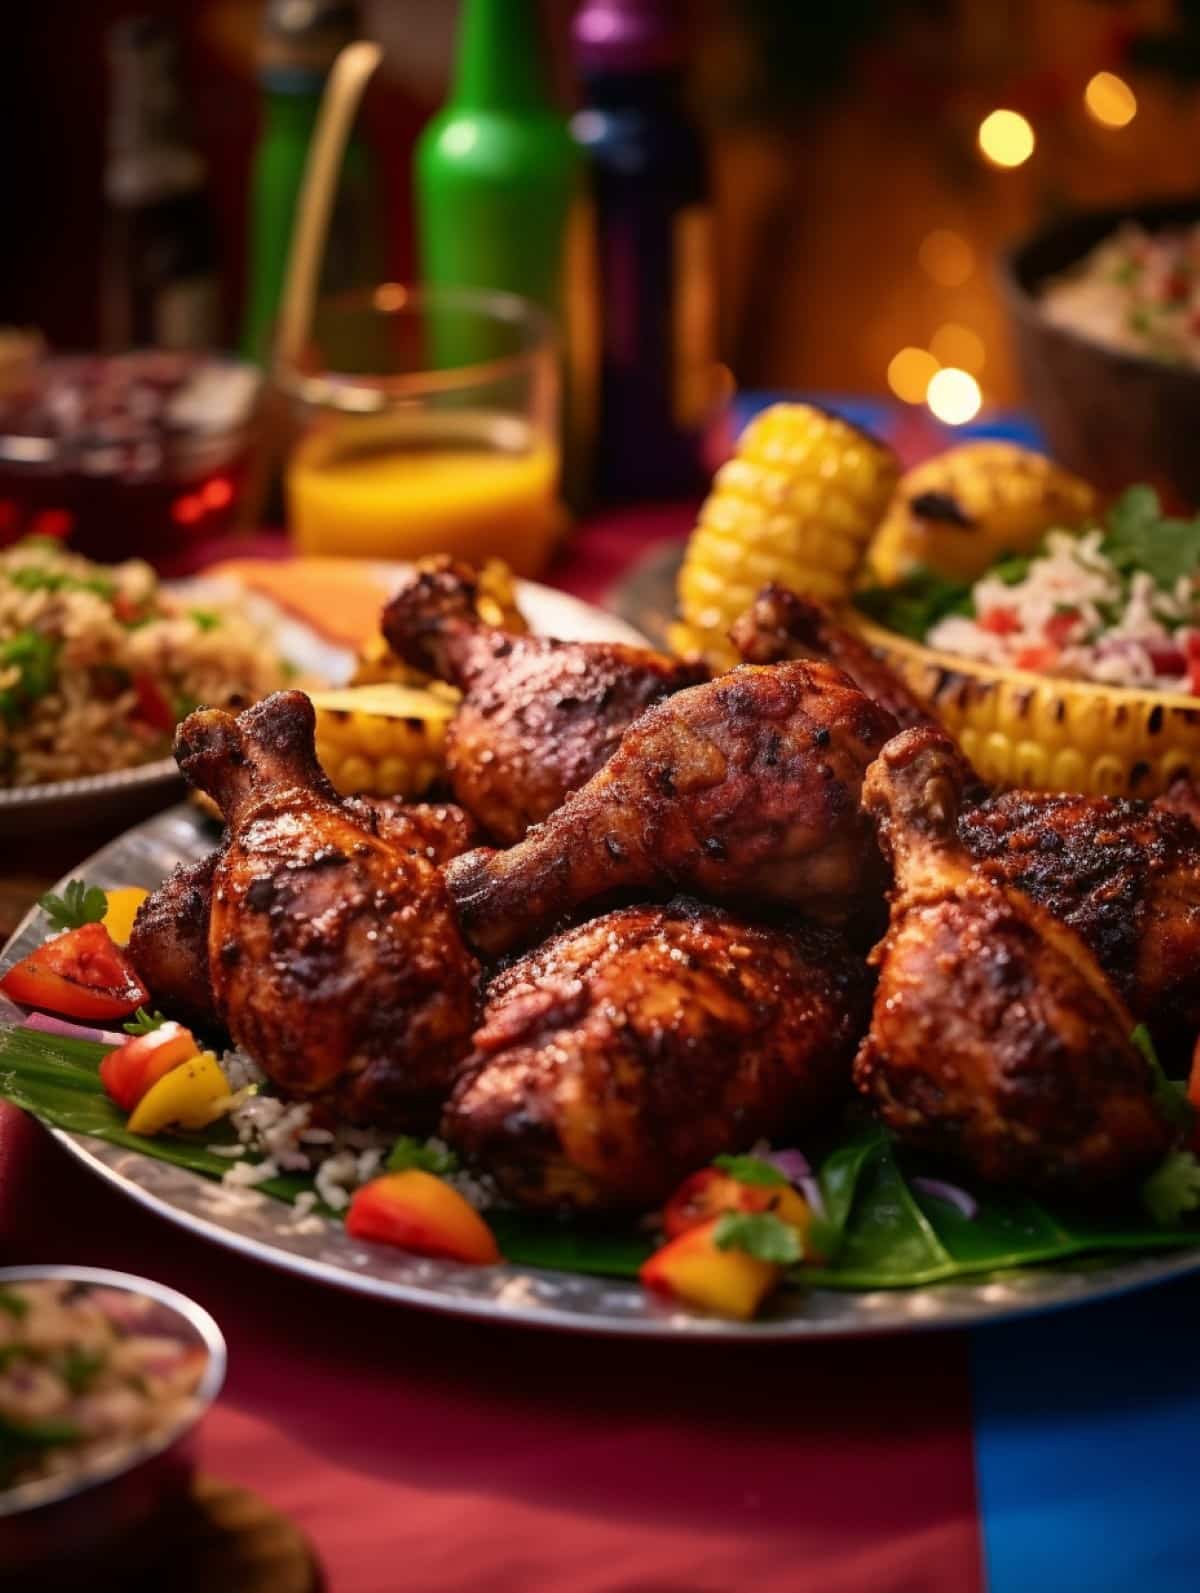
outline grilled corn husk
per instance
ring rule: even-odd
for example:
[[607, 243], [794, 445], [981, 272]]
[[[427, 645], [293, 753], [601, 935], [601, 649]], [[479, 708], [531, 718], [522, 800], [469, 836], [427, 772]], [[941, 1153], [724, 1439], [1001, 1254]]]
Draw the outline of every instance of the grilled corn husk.
[[386, 682], [311, 693], [316, 715], [316, 745], [318, 758], [335, 787], [342, 793], [417, 798], [425, 794], [443, 772], [446, 731], [457, 709], [459, 693], [441, 682], [418, 688]]
[[1007, 442], [986, 440], [962, 444], [930, 459], [902, 476], [867, 555], [867, 579], [892, 586], [919, 565], [961, 580], [975, 580], [1003, 553], [1028, 553], [1048, 529], [1079, 527], [1095, 513], [1095, 490], [1042, 455]]
[[854, 627], [933, 711], [956, 739], [982, 779], [997, 786], [1147, 798], [1162, 794], [1180, 772], [1200, 773], [1200, 705], [1194, 697], [1069, 680], [981, 664], [929, 648], [857, 619]]
[[[526, 634], [528, 626], [517, 604], [515, 581], [510, 567], [501, 559], [488, 559], [477, 571], [476, 613], [483, 623], [512, 633]], [[431, 677], [396, 658], [381, 634], [376, 634], [365, 643], [359, 654], [351, 680], [352, 685], [391, 683], [418, 687], [427, 684]], [[425, 561], [417, 561], [419, 567]]]
[[672, 647], [683, 656], [701, 656], [717, 668], [736, 660], [725, 632], [769, 581], [836, 603], [851, 591], [866, 547], [890, 497], [899, 473], [896, 458], [884, 445], [840, 419], [807, 405], [778, 403], [755, 418], [742, 435], [735, 456], [720, 469], [689, 542], [678, 582], [679, 623], [671, 630]]

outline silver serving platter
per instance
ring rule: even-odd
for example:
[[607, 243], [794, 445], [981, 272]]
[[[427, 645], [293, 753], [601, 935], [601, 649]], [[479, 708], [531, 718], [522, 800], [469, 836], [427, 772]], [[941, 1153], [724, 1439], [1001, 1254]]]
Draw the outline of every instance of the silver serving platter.
[[[837, 1338], [979, 1325], [1025, 1314], [1089, 1302], [1200, 1270], [1200, 1252], [1061, 1264], [963, 1282], [912, 1289], [850, 1293], [822, 1290], [782, 1293], [767, 1316], [751, 1324], [731, 1323], [668, 1308], [633, 1283], [510, 1265], [481, 1268], [427, 1260], [352, 1240], [338, 1223], [297, 1220], [291, 1207], [253, 1190], [236, 1190], [154, 1159], [84, 1136], [54, 1131], [63, 1147], [97, 1175], [168, 1221], [243, 1254], [321, 1283], [411, 1306], [506, 1323], [614, 1335], [732, 1340]], [[155, 886], [177, 862], [201, 858], [215, 843], [215, 828], [187, 805], [178, 805], [129, 830], [73, 872], [96, 884]], [[46, 936], [42, 915], [29, 913], [0, 957], [0, 967], [26, 954]], [[21, 1012], [0, 994], [0, 1028], [19, 1023]]]

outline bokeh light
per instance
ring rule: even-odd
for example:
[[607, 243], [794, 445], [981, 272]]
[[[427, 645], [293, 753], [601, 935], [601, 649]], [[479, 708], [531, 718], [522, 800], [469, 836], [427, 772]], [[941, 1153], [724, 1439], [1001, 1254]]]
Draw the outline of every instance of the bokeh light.
[[1033, 127], [1025, 116], [1010, 109], [1000, 108], [991, 112], [981, 123], [977, 135], [980, 149], [986, 158], [995, 165], [1006, 168], [1014, 168], [1025, 162], [1033, 153], [1036, 142]]
[[951, 288], [961, 286], [972, 276], [975, 265], [974, 249], [965, 237], [950, 229], [938, 228], [932, 230], [923, 238], [918, 250], [918, 262], [927, 275], [939, 285]]
[[1109, 71], [1097, 72], [1089, 81], [1084, 92], [1085, 107], [1095, 121], [1108, 128], [1120, 128], [1132, 121], [1137, 112], [1137, 99], [1131, 87], [1120, 77]]
[[986, 349], [981, 337], [969, 327], [958, 323], [949, 322], [939, 327], [930, 340], [929, 349], [940, 365], [960, 368], [977, 375], [984, 367], [986, 360]]
[[937, 419], [949, 425], [960, 425], [972, 420], [982, 405], [982, 395], [978, 382], [966, 371], [951, 367], [946, 367], [937, 371], [929, 382], [925, 397], [929, 408]]
[[926, 350], [913, 346], [900, 349], [892, 358], [887, 369], [887, 382], [892, 391], [905, 402], [918, 405], [924, 400], [932, 379], [938, 374], [939, 367], [937, 359]]

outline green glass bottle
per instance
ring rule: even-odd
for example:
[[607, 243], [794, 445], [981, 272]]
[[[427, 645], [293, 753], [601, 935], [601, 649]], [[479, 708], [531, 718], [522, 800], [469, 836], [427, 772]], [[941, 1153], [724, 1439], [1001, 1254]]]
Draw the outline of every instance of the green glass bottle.
[[[265, 362], [277, 313], [299, 189], [326, 78], [339, 49], [360, 35], [357, 6], [347, 0], [316, 0], [299, 7], [291, 0], [270, 0], [265, 14], [261, 54], [262, 124], [251, 171], [246, 296], [241, 339], [242, 352], [249, 358]], [[322, 291], [331, 292], [367, 285], [380, 277], [382, 252], [374, 175], [368, 150], [356, 134], [348, 145], [322, 268]]]
[[562, 320], [567, 225], [580, 159], [565, 117], [553, 102], [543, 60], [536, 0], [462, 0], [453, 84], [449, 101], [424, 129], [416, 150], [416, 200], [422, 278], [428, 283], [508, 290], [531, 299]]

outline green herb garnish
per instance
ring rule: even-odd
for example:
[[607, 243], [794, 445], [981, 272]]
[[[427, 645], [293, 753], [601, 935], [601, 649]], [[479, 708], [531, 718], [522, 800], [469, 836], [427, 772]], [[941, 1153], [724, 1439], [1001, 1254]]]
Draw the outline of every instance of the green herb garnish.
[[62, 1358], [59, 1367], [62, 1376], [73, 1394], [83, 1394], [97, 1375], [107, 1363], [108, 1357], [104, 1350], [90, 1351], [73, 1345], [67, 1349]]
[[102, 920], [107, 910], [107, 899], [104, 891], [98, 887], [88, 885], [80, 880], [75, 879], [68, 882], [61, 895], [47, 893], [39, 898], [39, 905], [50, 919], [55, 928], [62, 931], [80, 928], [84, 925]]
[[720, 1217], [713, 1232], [714, 1244], [720, 1249], [738, 1249], [761, 1261], [782, 1265], [789, 1265], [801, 1260], [803, 1253], [799, 1237], [794, 1228], [771, 1213], [728, 1212]]
[[854, 601], [860, 610], [879, 623], [915, 641], [924, 641], [927, 634], [940, 620], [953, 614], [974, 617], [975, 608], [969, 584], [943, 577], [924, 567], [917, 567], [895, 585], [867, 588], [856, 594]]
[[0, 679], [4, 679], [13, 668], [17, 678], [0, 687], [0, 716], [11, 724], [19, 718], [31, 703], [46, 695], [55, 683], [59, 644], [32, 629], [26, 629], [0, 644]]
[[416, 1169], [428, 1172], [437, 1176], [446, 1176], [457, 1171], [460, 1165], [458, 1158], [448, 1147], [438, 1142], [423, 1141], [411, 1136], [401, 1136], [393, 1146], [386, 1163], [386, 1171], [397, 1172]]
[[26, 1316], [30, 1308], [27, 1300], [15, 1290], [6, 1286], [0, 1286], [0, 1309], [19, 1321]]
[[1131, 1041], [1147, 1061], [1152, 1074], [1152, 1095], [1162, 1117], [1182, 1135], [1190, 1134], [1195, 1118], [1195, 1111], [1187, 1097], [1185, 1084], [1171, 1080], [1162, 1067], [1148, 1029], [1144, 1024], [1138, 1024], [1131, 1034]]
[[1140, 1186], [1142, 1204], [1155, 1222], [1164, 1227], [1179, 1227], [1184, 1216], [1200, 1208], [1200, 1162], [1190, 1151], [1172, 1150]]
[[8, 578], [11, 584], [27, 591], [88, 591], [111, 602], [117, 590], [113, 582], [101, 577], [80, 577], [34, 565], [26, 565], [11, 571]]
[[1119, 572], [1127, 576], [1142, 571], [1150, 575], [1158, 587], [1171, 591], [1180, 578], [1194, 575], [1200, 565], [1200, 515], [1190, 521], [1162, 515], [1157, 492], [1150, 486], [1138, 485], [1130, 488], [1113, 504], [1106, 518], [1101, 550]]
[[136, 1010], [133, 1018], [122, 1025], [124, 1032], [135, 1036], [148, 1034], [158, 1029], [168, 1021], [160, 1011], [149, 1012], [143, 1007], [139, 1006]]
[[211, 632], [221, 625], [221, 616], [216, 612], [200, 608], [189, 609], [189, 616], [195, 625], [203, 632]]
[[788, 1180], [773, 1164], [761, 1158], [750, 1155], [721, 1154], [714, 1158], [713, 1165], [740, 1183], [751, 1186], [764, 1187], [775, 1187], [786, 1186]]

